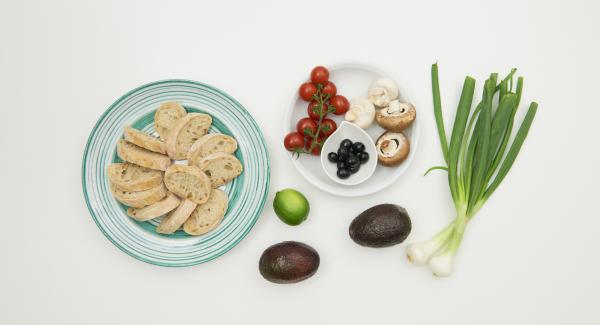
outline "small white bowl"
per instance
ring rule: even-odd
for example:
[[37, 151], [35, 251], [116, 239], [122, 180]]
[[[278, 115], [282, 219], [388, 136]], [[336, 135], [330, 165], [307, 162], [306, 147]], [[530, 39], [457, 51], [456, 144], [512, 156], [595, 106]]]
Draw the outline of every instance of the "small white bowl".
[[[335, 182], [344, 185], [357, 185], [369, 179], [373, 174], [377, 165], [377, 153], [375, 144], [370, 136], [361, 128], [355, 124], [347, 121], [342, 121], [339, 128], [332, 134], [327, 139], [324, 143], [321, 152], [321, 165], [326, 174]], [[352, 175], [346, 179], [342, 179], [337, 176], [337, 164], [329, 161], [327, 156], [331, 152], [337, 152], [340, 144], [345, 139], [349, 139], [353, 142], [362, 142], [365, 146], [365, 150], [369, 155], [369, 160], [365, 163], [361, 165], [359, 171]]]

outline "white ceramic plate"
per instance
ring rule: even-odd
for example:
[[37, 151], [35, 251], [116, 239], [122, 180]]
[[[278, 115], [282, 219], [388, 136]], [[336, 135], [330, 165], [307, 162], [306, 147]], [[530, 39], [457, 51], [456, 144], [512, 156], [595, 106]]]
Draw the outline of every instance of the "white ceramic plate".
[[[322, 167], [319, 157], [302, 155], [297, 159], [293, 159], [291, 152], [289, 157], [295, 167], [303, 177], [315, 186], [322, 190], [332, 194], [348, 197], [354, 197], [367, 195], [375, 193], [398, 181], [411, 164], [418, 145], [419, 127], [419, 113], [420, 107], [412, 101], [404, 85], [404, 79], [384, 73], [378, 69], [365, 64], [351, 64], [341, 64], [328, 67], [330, 74], [330, 80], [336, 84], [338, 93], [350, 99], [357, 97], [366, 96], [370, 85], [377, 77], [386, 76], [395, 80], [399, 87], [401, 101], [413, 103], [417, 109], [417, 119], [404, 133], [410, 139], [411, 150], [407, 159], [400, 165], [396, 167], [386, 167], [379, 165], [369, 179], [357, 185], [344, 185], [335, 182], [328, 177]], [[307, 116], [307, 109], [308, 103], [300, 98], [296, 91], [290, 103], [284, 121], [284, 128], [282, 138], [288, 133], [295, 129], [296, 123], [299, 119]], [[385, 131], [375, 123], [365, 131], [371, 136], [374, 141]], [[343, 116], [337, 116], [330, 114], [329, 117], [335, 120], [338, 125], [343, 121]], [[297, 86], [309, 79], [308, 74], [297, 82]]]

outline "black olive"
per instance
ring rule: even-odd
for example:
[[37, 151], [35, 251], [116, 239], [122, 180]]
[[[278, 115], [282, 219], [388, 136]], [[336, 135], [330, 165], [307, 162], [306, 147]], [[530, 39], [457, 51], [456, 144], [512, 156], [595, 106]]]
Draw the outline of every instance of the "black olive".
[[334, 152], [330, 152], [328, 155], [328, 160], [333, 163], [339, 162], [338, 161], [338, 155]]
[[360, 165], [360, 161], [357, 157], [353, 156], [354, 157], [349, 157], [346, 161], [346, 162], [349, 166], [353, 166]]
[[340, 169], [344, 169], [348, 167], [347, 163], [344, 161], [338, 161], [337, 164], [337, 168]]
[[365, 146], [364, 144], [360, 142], [357, 142], [352, 145], [353, 152], [358, 153], [364, 152], [365, 148]]
[[349, 139], [344, 139], [340, 144], [340, 148], [345, 148], [350, 149], [350, 148], [353, 144], [351, 140]]
[[352, 174], [354, 174], [359, 171], [360, 168], [360, 164], [355, 164], [357, 165], [350, 165], [348, 169]]
[[351, 174], [351, 172], [347, 169], [338, 169], [337, 171], [337, 175], [340, 179], [344, 179], [348, 178]]
[[358, 156], [361, 164], [362, 164], [366, 163], [369, 159], [369, 154], [366, 152], [361, 152]]
[[358, 156], [355, 153], [351, 152], [349, 152], [345, 160], [345, 161], [349, 161], [347, 160], [351, 158], [357, 158], [358, 160]]
[[348, 149], [344, 147], [340, 147], [338, 150], [337, 154], [338, 156], [338, 161], [340, 160], [344, 160], [348, 157], [348, 153], [349, 153]]

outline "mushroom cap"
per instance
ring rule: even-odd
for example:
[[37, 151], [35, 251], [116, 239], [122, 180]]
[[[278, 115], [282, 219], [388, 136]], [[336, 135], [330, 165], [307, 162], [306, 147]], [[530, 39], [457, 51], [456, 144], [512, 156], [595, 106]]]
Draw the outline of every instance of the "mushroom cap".
[[379, 163], [385, 166], [396, 166], [403, 162], [407, 157], [410, 151], [410, 144], [408, 139], [402, 132], [392, 132], [386, 131], [376, 140], [376, 146]]
[[375, 114], [375, 108], [369, 100], [365, 98], [356, 98], [351, 100], [350, 105], [349, 111], [346, 113], [345, 118], [348, 121], [354, 123], [360, 127], [364, 129], [368, 128], [372, 124], [374, 120]]
[[388, 106], [377, 111], [375, 117], [376, 122], [383, 128], [389, 131], [396, 132], [401, 132], [410, 126], [416, 118], [416, 108], [410, 103], [405, 103], [395, 100], [390, 102]]
[[368, 94], [368, 98], [375, 106], [380, 107], [386, 107], [393, 100], [397, 99], [399, 96], [399, 90], [397, 85], [393, 79], [385, 77], [380, 77], [375, 80], [371, 85]]

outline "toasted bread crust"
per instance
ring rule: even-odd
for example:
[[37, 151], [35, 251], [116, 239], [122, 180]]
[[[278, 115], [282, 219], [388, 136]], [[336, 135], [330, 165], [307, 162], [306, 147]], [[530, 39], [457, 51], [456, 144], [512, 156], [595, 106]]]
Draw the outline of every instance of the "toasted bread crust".
[[192, 213], [197, 206], [195, 202], [186, 199], [182, 201], [177, 209], [171, 212], [168, 216], [163, 219], [156, 229], [157, 233], [171, 234], [178, 230], [186, 221]]
[[210, 180], [198, 167], [182, 165], [173, 165], [165, 172], [164, 182], [167, 188], [173, 193], [184, 199], [188, 199], [198, 204], [203, 204], [208, 200], [210, 193]]
[[212, 119], [210, 115], [199, 113], [189, 113], [184, 117], [179, 119], [173, 127], [167, 137], [166, 144], [167, 153], [172, 158], [177, 160], [186, 159], [189, 150], [193, 143], [195, 142], [207, 133], [212, 123]]
[[216, 133], [211, 133], [202, 137], [193, 144], [188, 153], [187, 157], [189, 165], [197, 165], [199, 160], [211, 154], [219, 152], [233, 154], [237, 149], [237, 141], [233, 138], [227, 135]]
[[141, 148], [123, 139], [119, 139], [117, 143], [117, 154], [122, 160], [144, 167], [152, 169], [165, 171], [171, 164], [171, 159], [164, 155]]
[[156, 111], [154, 117], [154, 126], [156, 131], [159, 135], [162, 140], [166, 141], [170, 131], [177, 121], [178, 120], [186, 115], [187, 113], [184, 107], [180, 104], [176, 102], [167, 102], [162, 104]]
[[166, 147], [164, 142], [159, 139], [152, 136], [134, 128], [128, 126], [124, 130], [124, 139], [142, 148], [158, 153], [162, 154], [166, 154]]
[[142, 191], [136, 191], [132, 192], [128, 191], [123, 191], [118, 189], [111, 183], [111, 191], [113, 195], [117, 200], [126, 205], [131, 207], [138, 208], [142, 208], [146, 206], [150, 205], [164, 198], [167, 194], [167, 190], [164, 184], [160, 184], [160, 185], [150, 189]]
[[150, 169], [126, 162], [124, 163], [116, 163], [110, 164], [107, 170], [107, 174], [110, 181], [117, 188], [124, 191], [143, 191], [157, 186], [161, 184], [163, 180], [163, 173], [162, 171]]
[[202, 235], [216, 228], [221, 222], [228, 208], [228, 198], [226, 193], [218, 189], [213, 189], [207, 202], [197, 207], [196, 208], [184, 224], [183, 229], [185, 232], [191, 235]]
[[243, 172], [243, 167], [240, 161], [234, 155], [223, 153], [214, 153], [198, 161], [197, 165], [210, 179], [212, 188], [217, 188], [229, 182], [239, 175]]
[[153, 219], [163, 215], [175, 209], [180, 204], [180, 200], [173, 194], [169, 192], [163, 199], [143, 208], [134, 208], [130, 207], [127, 211], [128, 216], [136, 220], [141, 221], [145, 221]]

